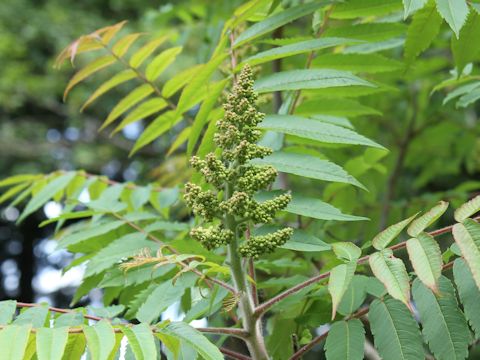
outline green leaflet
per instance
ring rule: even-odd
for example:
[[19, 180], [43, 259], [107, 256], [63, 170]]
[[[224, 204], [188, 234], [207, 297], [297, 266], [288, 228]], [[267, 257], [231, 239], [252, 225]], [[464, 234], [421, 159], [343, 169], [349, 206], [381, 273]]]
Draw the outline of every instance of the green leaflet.
[[145, 60], [160, 46], [168, 39], [168, 36], [163, 36], [156, 39], [152, 40], [143, 46], [131, 56], [129, 63], [130, 67], [136, 68], [140, 67]]
[[386, 40], [403, 35], [405, 31], [405, 25], [398, 23], [363, 23], [361, 24], [348, 25], [340, 27], [329, 27], [322, 35], [326, 37], [341, 37], [361, 40], [370, 41], [381, 41]]
[[[416, 57], [428, 48], [437, 35], [440, 29], [442, 23], [442, 19], [438, 13], [433, 3], [429, 3], [415, 14], [407, 32], [407, 36], [405, 44], [405, 49], [404, 56], [407, 63], [412, 63]], [[422, 37], [417, 35], [422, 34]]]
[[279, 59], [300, 54], [327, 48], [357, 43], [360, 41], [356, 40], [343, 38], [337, 38], [334, 37], [330, 38], [323, 38], [301, 41], [286, 45], [273, 48], [256, 54], [244, 60], [240, 65], [247, 63], [252, 66]]
[[337, 257], [338, 258], [349, 262], [358, 260], [358, 259], [361, 255], [361, 249], [353, 243], [351, 242], [339, 242], [332, 244], [332, 249]]
[[167, 107], [167, 103], [164, 99], [160, 98], [153, 98], [147, 100], [139, 105], [128, 114], [117, 127], [113, 130], [112, 134], [116, 133], [122, 130], [128, 125], [132, 123], [143, 119], [154, 114]]
[[158, 55], [148, 64], [146, 68], [145, 73], [146, 78], [150, 81], [154, 81], [163, 73], [166, 68], [174, 62], [176, 58], [181, 52], [183, 48], [181, 46], [173, 47], [162, 52]]
[[40, 177], [42, 177], [42, 175], [27, 174], [19, 174], [21, 175], [17, 175], [9, 177], [8, 177], [0, 181], [0, 187], [10, 186], [13, 185], [38, 179]]
[[410, 236], [415, 237], [417, 236], [438, 219], [447, 209], [450, 203], [441, 200], [438, 204], [422, 215], [414, 220], [412, 222], [408, 228], [407, 227], [407, 232]]
[[273, 30], [294, 20], [309, 14], [313, 12], [326, 3], [322, 1], [315, 1], [310, 3], [292, 7], [267, 18], [266, 19], [255, 24], [250, 27], [236, 38], [234, 43], [234, 47], [237, 47], [247, 42], [249, 42]]
[[102, 320], [93, 326], [83, 326], [83, 331], [85, 335], [88, 347], [89, 352], [92, 360], [106, 360], [110, 359], [111, 354], [115, 349], [115, 344], [116, 342], [114, 330], [108, 321]]
[[[318, 99], [314, 98], [305, 101], [297, 107], [295, 113], [302, 115], [316, 115], [339, 116], [354, 117], [368, 115], [381, 115], [381, 113], [371, 107], [365, 106], [356, 101], [348, 99], [342, 99], [340, 98], [336, 99], [332, 98], [327, 101], [323, 98], [322, 101], [318, 101]], [[346, 87], [345, 89], [353, 89], [353, 87]]]
[[382, 146], [363, 136], [349, 129], [342, 127], [297, 116], [287, 115], [268, 115], [259, 125], [260, 128], [271, 130], [321, 142], [337, 144], [365, 145], [374, 147], [383, 148]]
[[145, 248], [156, 249], [159, 245], [152, 241], [146, 239], [146, 235], [140, 232], [136, 232], [124, 236], [117, 239], [96, 253], [90, 260], [87, 265], [85, 276], [88, 277], [99, 273], [109, 268], [123, 258], [132, 256], [139, 252]]
[[406, 244], [409, 257], [416, 274], [421, 281], [434, 292], [438, 291], [437, 282], [441, 275], [442, 265], [442, 254], [439, 246], [432, 236], [426, 233], [420, 233], [417, 237], [408, 240]]
[[466, 21], [469, 10], [467, 4], [465, 0], [435, 0], [438, 11], [442, 17], [448, 23], [450, 27], [454, 32], [457, 38], [459, 37], [459, 33]]
[[176, 301], [181, 298], [187, 288], [192, 287], [198, 278], [192, 273], [186, 273], [179, 278], [174, 284], [169, 280], [154, 288], [154, 289], [147, 297], [136, 313], [136, 317], [140, 322], [151, 323], [155, 321], [160, 317], [161, 313], [167, 309], [172, 304]]
[[399, 61], [391, 59], [379, 54], [353, 54], [333, 53], [331, 54], [326, 54], [318, 56], [313, 62], [313, 66], [316, 68], [324, 68], [341, 70], [346, 71], [350, 71], [354, 73], [378, 73], [395, 71], [403, 69], [403, 64]]
[[461, 97], [456, 104], [457, 107], [464, 108], [468, 106], [476, 101], [480, 99], [480, 88], [476, 86], [476, 88], [471, 91], [471, 92], [466, 94], [462, 96]]
[[29, 338], [31, 327], [31, 325], [11, 325], [0, 331], [0, 347], [2, 350], [2, 355], [1, 353], [2, 360], [23, 360], [25, 352]]
[[151, 122], [136, 141], [134, 146], [129, 155], [130, 157], [139, 150], [145, 146], [152, 142], [175, 125], [182, 120], [182, 116], [177, 114], [176, 110], [172, 110], [164, 113], [160, 115]]
[[475, 333], [475, 338], [478, 338], [480, 333], [480, 303], [478, 300], [480, 297], [480, 290], [477, 286], [469, 269], [466, 263], [463, 259], [459, 258], [455, 260], [453, 270], [454, 277], [460, 299], [466, 316], [471, 326]]
[[331, 318], [334, 319], [339, 304], [343, 296], [347, 290], [350, 285], [354, 275], [356, 268], [356, 261], [352, 261], [346, 264], [342, 264], [338, 265], [331, 270], [329, 280], [328, 286], [328, 290], [331, 296], [332, 300], [332, 314]]
[[136, 77], [136, 73], [131, 69], [127, 69], [118, 73], [105, 82], [97, 88], [94, 92], [81, 107], [80, 111], [82, 111], [88, 106], [101, 96], [107, 92], [115, 87]]
[[453, 286], [449, 280], [442, 276], [439, 281], [439, 292], [441, 295], [436, 296], [431, 290], [424, 286], [420, 280], [416, 279], [413, 284], [413, 297], [421, 319], [424, 337], [428, 343], [429, 347], [436, 359], [441, 360], [464, 359], [468, 356], [468, 347], [470, 336], [469, 330], [463, 314], [458, 306]]
[[[294, 194], [291, 202], [287, 206], [284, 211], [294, 214], [313, 218], [323, 220], [353, 221], [369, 220], [366, 218], [352, 215], [344, 214], [338, 209], [329, 204], [317, 199], [300, 196]], [[255, 196], [256, 200], [261, 201], [269, 200], [280, 193], [277, 191], [273, 191], [271, 192], [263, 192], [259, 193]]]
[[402, 221], [392, 225], [388, 227], [381, 232], [373, 238], [372, 243], [373, 247], [378, 250], [382, 250], [388, 246], [402, 231], [417, 215], [418, 213]]
[[356, 319], [351, 319], [353, 320], [335, 322], [330, 329], [325, 346], [327, 360], [362, 360], [364, 355], [364, 351], [365, 331], [360, 320]]
[[16, 310], [16, 301], [14, 300], [6, 300], [0, 302], [0, 325], [5, 325], [9, 324], [12, 320]]
[[19, 223], [42, 206], [49, 200], [57, 194], [64, 190], [73, 179], [75, 177], [76, 173], [72, 171], [61, 175], [57, 176], [52, 180], [30, 199], [22, 213], [18, 219], [17, 223]]
[[140, 33], [132, 33], [134, 34], [129, 34], [123, 37], [116, 42], [112, 47], [112, 51], [115, 55], [119, 57], [123, 57], [128, 51], [130, 47], [142, 34]]
[[409, 299], [410, 301], [410, 289], [409, 278], [404, 264], [402, 260], [394, 257], [391, 252], [383, 251], [371, 254], [369, 258], [369, 263], [373, 273], [383, 284], [386, 288], [388, 292], [392, 297], [401, 301], [410, 308]]
[[97, 72], [111, 65], [117, 61], [113, 55], [106, 55], [96, 59], [80, 70], [72, 77], [66, 87], [64, 92], [63, 99], [65, 101], [71, 89], [76, 85], [88, 77]]
[[336, 182], [352, 184], [361, 188], [364, 189], [366, 188], [352, 176], [347, 173], [343, 168], [331, 162], [314, 156], [282, 152], [276, 152], [262, 159], [256, 159], [250, 162], [257, 165], [270, 165], [279, 171], [287, 173], [315, 179]]
[[207, 97], [200, 107], [199, 111], [195, 117], [190, 134], [188, 139], [187, 152], [188, 156], [192, 155], [194, 148], [200, 136], [203, 129], [207, 123], [209, 116], [218, 100], [223, 90], [228, 83], [228, 79], [213, 84], [209, 84], [208, 89], [208, 93]]
[[142, 84], [133, 90], [116, 104], [109, 114], [107, 118], [104, 122], [100, 128], [101, 131], [103, 129], [113, 122], [124, 113], [147, 97], [154, 92], [153, 87], [149, 84]]
[[86, 343], [86, 339], [83, 333], [78, 334], [69, 334], [67, 343], [64, 352], [62, 360], [80, 360], [85, 352]]
[[149, 326], [145, 324], [140, 324], [129, 327], [122, 327], [122, 331], [128, 339], [128, 342], [135, 356], [135, 360], [149, 360], [158, 358], [153, 333]]
[[[475, 94], [475, 90], [480, 87], [480, 82], [472, 82], [474, 83], [469, 83], [465, 85], [457, 87], [456, 89], [448, 93], [446, 97], [445, 97], [443, 101], [443, 105], [444, 105], [453, 99], [461, 96], [462, 102], [463, 103], [464, 103], [466, 99], [472, 99], [472, 95], [470, 94], [474, 93]], [[459, 102], [457, 102], [457, 106], [461, 106]], [[476, 100], [474, 95], [473, 97], [474, 101]], [[469, 100], [467, 105], [470, 103]]]
[[480, 225], [473, 220], [467, 218], [462, 224], [458, 223], [454, 225], [452, 231], [455, 241], [467, 263], [478, 287], [480, 288]]
[[48, 323], [50, 316], [48, 306], [44, 305], [39, 305], [31, 308], [27, 308], [18, 315], [12, 324], [19, 325], [30, 325], [34, 328], [39, 328], [43, 327]]
[[60, 327], [58, 328], [41, 328], [37, 330], [36, 339], [36, 344], [37, 354], [38, 360], [61, 360], [67, 343], [68, 337], [68, 327]]
[[404, 12], [404, 19], [408, 18], [409, 15], [424, 7], [427, 2], [427, 0], [403, 0]]
[[55, 319], [54, 326], [55, 328], [64, 327], [70, 327], [83, 325], [85, 321], [85, 319], [82, 313], [81, 312], [75, 313], [71, 312], [69, 313], [61, 314], [57, 317]]
[[169, 98], [184, 86], [185, 86], [190, 79], [203, 67], [203, 64], [199, 64], [192, 67], [190, 67], [179, 73], [174, 76], [167, 81], [163, 87], [162, 94], [165, 98]]
[[425, 358], [422, 339], [417, 322], [415, 321], [407, 307], [399, 301], [388, 297], [383, 300], [374, 300], [371, 305], [369, 311], [368, 316], [374, 338], [375, 346], [378, 350], [381, 357], [385, 359], [394, 360], [417, 360]]
[[331, 15], [332, 18], [337, 19], [354, 19], [360, 17], [365, 17], [380, 16], [395, 12], [401, 9], [401, 4], [396, 0], [350, 0], [349, 2], [336, 4], [335, 8]]
[[187, 344], [193, 348], [206, 360], [223, 360], [224, 358], [216, 346], [211, 343], [208, 339], [195, 329], [185, 323], [181, 322], [172, 322], [163, 328], [159, 329], [159, 332], [168, 335], [172, 336]]
[[451, 39], [451, 47], [458, 74], [461, 74], [464, 68], [467, 64], [476, 60], [478, 54], [480, 50], [477, 46], [472, 46], [480, 37], [480, 14], [474, 11], [471, 11], [464, 26], [463, 27], [460, 32], [459, 38], [453, 37]]
[[[479, 211], [480, 211], [480, 195], [475, 197], [467, 202], [463, 204], [457, 209], [455, 210], [454, 215], [455, 220], [460, 223]], [[477, 85], [480, 86], [480, 84]]]
[[375, 85], [348, 72], [344, 71], [324, 69], [306, 69], [304, 70], [294, 70], [275, 73], [266, 77], [261, 78], [255, 81], [254, 90], [260, 93], [289, 90], [312, 89], [316, 89], [336, 87], [355, 86], [360, 86], [375, 87]]
[[124, 225], [124, 221], [117, 220], [115, 221], [110, 221], [105, 223], [99, 224], [92, 224], [76, 232], [63, 236], [58, 243], [57, 248], [63, 248], [65, 249], [78, 244], [94, 237], [100, 236], [106, 234], [111, 231], [115, 230]]

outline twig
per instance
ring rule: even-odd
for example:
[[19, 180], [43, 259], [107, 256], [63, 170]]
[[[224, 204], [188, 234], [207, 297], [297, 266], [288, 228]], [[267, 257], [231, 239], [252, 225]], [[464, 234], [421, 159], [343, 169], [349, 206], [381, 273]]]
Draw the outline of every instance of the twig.
[[[259, 305], [255, 310], [255, 316], [260, 317], [274, 305], [278, 302], [291, 295], [296, 293], [310, 285], [314, 284], [330, 277], [330, 272], [326, 272], [311, 278], [289, 289], [288, 289], [267, 301]], [[451, 232], [453, 225], [438, 229], [428, 233], [432, 236], [436, 236], [447, 233]], [[388, 248], [393, 251], [401, 249], [406, 247], [406, 240]], [[359, 259], [357, 262], [358, 265], [366, 263], [369, 259], [369, 254]], [[478, 221], [480, 220], [480, 215], [479, 217], [473, 218], [473, 220]]]
[[222, 347], [222, 348], [218, 349], [221, 350], [219, 351], [226, 355], [232, 359], [237, 360], [251, 360], [251, 358], [247, 356], [233, 351]]

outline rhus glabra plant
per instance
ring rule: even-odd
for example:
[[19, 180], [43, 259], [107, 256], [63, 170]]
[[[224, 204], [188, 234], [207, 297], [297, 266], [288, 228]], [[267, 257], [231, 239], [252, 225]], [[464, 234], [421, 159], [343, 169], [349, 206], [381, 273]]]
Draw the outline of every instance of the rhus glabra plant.
[[[66, 86], [65, 97], [78, 85], [106, 70], [111, 72], [82, 105], [83, 110], [115, 90], [123, 97], [110, 96], [113, 106], [100, 128], [115, 126], [111, 135], [117, 135], [135, 123], [145, 125], [134, 140], [131, 155], [147, 149], [156, 154], [158, 180], [144, 185], [120, 182], [81, 170], [13, 176], [0, 181], [1, 201], [14, 208], [26, 201], [19, 223], [51, 200], [62, 204], [62, 214], [40, 225], [55, 225], [58, 247], [76, 255], [69, 267], [84, 266], [83, 280], [72, 300], [72, 307], [97, 287], [103, 290], [104, 308], [61, 309], [12, 301], [0, 302], [0, 348], [7, 349], [6, 359], [80, 359], [87, 352], [92, 359], [134, 358], [275, 360], [314, 359], [464, 359], [475, 352], [480, 333], [480, 226], [474, 216], [480, 209], [480, 197], [471, 196], [476, 184], [473, 180], [456, 189], [423, 194], [422, 185], [433, 177], [453, 173], [464, 164], [456, 158], [448, 162], [424, 155], [443, 150], [454, 138], [471, 145], [470, 114], [460, 121], [459, 110], [449, 109], [454, 119], [428, 109], [439, 101], [439, 91], [449, 91], [444, 103], [456, 98], [458, 107], [468, 106], [479, 99], [475, 66], [479, 50], [471, 41], [480, 31], [479, 5], [457, 0], [402, 1], [352, 0], [343, 2], [254, 0], [240, 4], [231, 14], [213, 10], [221, 19], [222, 29], [211, 22], [211, 12], [179, 6], [178, 18], [186, 22], [151, 35], [127, 30], [125, 21], [80, 37], [59, 54], [57, 65], [84, 55], [85, 60]], [[205, 57], [197, 56], [199, 45], [185, 40], [185, 27], [197, 33], [196, 18], [215, 36], [204, 41]], [[454, 204], [456, 225], [428, 230], [449, 209], [444, 197]], [[403, 169], [416, 169], [425, 165], [418, 178], [399, 181]], [[467, 157], [465, 148], [457, 143], [455, 156]], [[401, 188], [409, 201], [394, 201]], [[126, 338], [126, 356], [118, 349]], [[205, 63], [184, 66], [201, 57]], [[178, 315], [175, 319], [166, 318], [175, 308]], [[409, 148], [422, 150], [409, 156]], [[472, 160], [464, 168], [476, 168]], [[431, 123], [440, 116], [443, 124]], [[454, 57], [444, 57], [449, 48]]]

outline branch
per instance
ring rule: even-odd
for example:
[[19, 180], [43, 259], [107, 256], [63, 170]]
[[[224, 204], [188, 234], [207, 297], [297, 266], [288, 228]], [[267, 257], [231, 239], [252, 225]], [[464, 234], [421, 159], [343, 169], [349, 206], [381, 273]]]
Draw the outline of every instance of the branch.
[[[329, 330], [320, 335], [314, 338], [312, 341], [305, 345], [292, 355], [289, 360], [296, 360], [300, 359], [303, 355], [323, 340], [328, 336]], [[367, 314], [369, 310], [369, 305], [356, 312], [350, 316], [345, 318], [344, 320], [348, 320], [361, 317]], [[442, 266], [442, 271], [448, 270], [453, 267], [454, 262], [452, 261]], [[440, 229], [439, 231], [444, 229]], [[451, 228], [452, 227], [446, 227]]]
[[221, 350], [219, 351], [226, 355], [232, 359], [237, 360], [251, 360], [251, 358], [242, 354], [238, 353], [228, 349], [222, 347], [222, 348], [218, 349]]
[[[77, 312], [73, 310], [68, 309], [64, 309], [53, 307], [48, 307], [48, 310], [52, 312], [63, 313], [65, 314], [70, 313], [77, 314]], [[16, 305], [19, 308], [26, 308], [41, 307], [44, 305], [40, 304], [32, 303], [17, 302]], [[84, 318], [91, 319], [89, 320], [99, 321], [105, 319], [103, 318], [91, 315], [83, 314]]]
[[[274, 305], [278, 302], [289, 296], [298, 292], [308, 286], [329, 278], [331, 272], [326, 272], [311, 278], [289, 289], [288, 289], [267, 301], [256, 307], [255, 312], [254, 311], [255, 316], [260, 317]], [[432, 236], [438, 236], [447, 233], [451, 232], [453, 225], [448, 226], [428, 233]], [[406, 247], [406, 240], [388, 248], [393, 251], [401, 249]], [[358, 259], [357, 264], [360, 265], [366, 263], [369, 259], [369, 255], [368, 255]], [[478, 221], [480, 220], [480, 215], [479, 217], [473, 218], [473, 220]]]

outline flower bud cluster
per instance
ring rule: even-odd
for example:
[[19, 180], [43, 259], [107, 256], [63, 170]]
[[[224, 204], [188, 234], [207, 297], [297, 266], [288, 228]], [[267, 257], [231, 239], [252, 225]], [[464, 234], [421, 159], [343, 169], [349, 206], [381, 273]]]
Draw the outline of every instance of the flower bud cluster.
[[246, 241], [239, 247], [239, 251], [242, 256], [246, 257], [250, 257], [256, 259], [261, 255], [273, 252], [277, 247], [283, 245], [290, 238], [293, 233], [293, 229], [288, 227], [263, 236], [256, 236], [252, 237]]
[[215, 216], [218, 212], [219, 204], [220, 203], [215, 193], [209, 190], [207, 191], [203, 191], [200, 186], [196, 185], [192, 183], [185, 183], [185, 193], [184, 198], [187, 206], [191, 208], [195, 215], [203, 216], [206, 221], [212, 221]]
[[[217, 156], [213, 151], [203, 159], [193, 156], [190, 161], [192, 166], [203, 175], [206, 182], [214, 187], [217, 191], [203, 190], [199, 186], [189, 183], [185, 187], [185, 198], [187, 205], [207, 222], [211, 222], [216, 218], [223, 223], [224, 227], [214, 224], [207, 228], [201, 227], [192, 230], [191, 236], [199, 241], [209, 250], [230, 242], [235, 236], [241, 236], [249, 224], [268, 223], [274, 219], [276, 212], [285, 208], [291, 200], [291, 194], [283, 194], [271, 200], [259, 202], [252, 197], [257, 191], [265, 189], [274, 182], [278, 172], [271, 166], [251, 165], [249, 161], [256, 158], [262, 158], [271, 154], [273, 150], [256, 144], [262, 135], [257, 125], [264, 119], [264, 114], [259, 112], [256, 105], [257, 95], [253, 89], [253, 78], [251, 68], [246, 66], [239, 75], [232, 92], [227, 98], [223, 119], [217, 122], [217, 131], [214, 137], [215, 144], [223, 151]], [[287, 241], [293, 231], [288, 228], [268, 235], [251, 238], [240, 246], [239, 250], [243, 256], [257, 257], [264, 253], [272, 252], [276, 247]], [[221, 202], [220, 195], [224, 198]]]
[[190, 231], [190, 235], [197, 240], [206, 248], [210, 250], [218, 247], [230, 243], [234, 236], [234, 233], [230, 230], [224, 229], [220, 226], [213, 226], [207, 228], [199, 227], [195, 228]]

